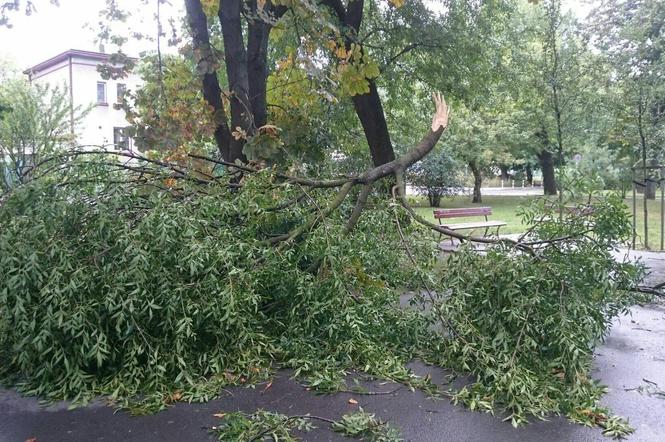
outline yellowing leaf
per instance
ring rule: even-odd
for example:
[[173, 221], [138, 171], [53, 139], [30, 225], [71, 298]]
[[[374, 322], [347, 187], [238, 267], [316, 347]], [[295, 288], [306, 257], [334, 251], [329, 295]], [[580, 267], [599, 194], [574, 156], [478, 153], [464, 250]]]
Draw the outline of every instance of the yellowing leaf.
[[350, 55], [350, 53], [348, 53], [344, 47], [340, 47], [336, 49], [335, 53], [337, 57], [338, 58], [342, 60], [347, 60]]
[[219, 0], [202, 0], [201, 3], [204, 13], [209, 17], [214, 17], [217, 15], [219, 8]]
[[232, 136], [233, 136], [235, 140], [246, 139], [247, 139], [247, 134], [245, 130], [244, 130], [240, 127], [236, 127], [234, 131], [232, 132]]

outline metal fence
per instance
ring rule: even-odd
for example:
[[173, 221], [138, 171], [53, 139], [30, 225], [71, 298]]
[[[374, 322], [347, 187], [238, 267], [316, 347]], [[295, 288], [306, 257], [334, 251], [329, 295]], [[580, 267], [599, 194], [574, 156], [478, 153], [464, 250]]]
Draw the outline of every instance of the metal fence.
[[[649, 242], [649, 211], [648, 200], [657, 200], [659, 188], [660, 207], [659, 250], [665, 250], [665, 165], [650, 164], [645, 166], [641, 165], [632, 167], [632, 249], [636, 249], [636, 241], [638, 236], [637, 227], [637, 218], [638, 192], [643, 194], [642, 202], [643, 210], [643, 227], [642, 244], [646, 249], [650, 249]], [[637, 177], [639, 171], [640, 178]]]

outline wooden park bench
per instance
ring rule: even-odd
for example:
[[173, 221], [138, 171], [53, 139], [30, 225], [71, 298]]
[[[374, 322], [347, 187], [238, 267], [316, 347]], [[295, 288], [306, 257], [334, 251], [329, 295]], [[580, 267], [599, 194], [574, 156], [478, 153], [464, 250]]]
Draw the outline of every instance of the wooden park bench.
[[[507, 222], [496, 220], [489, 220], [488, 218], [492, 213], [491, 207], [475, 207], [471, 208], [434, 209], [434, 216], [438, 221], [441, 226], [453, 231], [485, 229], [484, 236], [487, 236], [490, 228], [496, 227], [496, 233], [498, 237], [500, 227], [505, 226]], [[468, 217], [479, 217], [484, 216], [485, 221], [457, 223], [447, 223], [441, 221], [445, 219]], [[440, 234], [439, 239], [441, 238], [442, 234]]]

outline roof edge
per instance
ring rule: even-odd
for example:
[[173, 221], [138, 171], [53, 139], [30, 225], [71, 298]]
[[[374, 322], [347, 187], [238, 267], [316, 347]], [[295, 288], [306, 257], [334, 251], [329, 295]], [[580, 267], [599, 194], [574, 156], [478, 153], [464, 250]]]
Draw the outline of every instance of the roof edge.
[[[108, 61], [112, 54], [74, 49], [69, 49], [34, 66], [23, 71], [24, 74], [28, 75], [40, 72], [53, 66], [71, 57], [76, 57], [99, 61]], [[134, 57], [128, 57], [134, 60], [138, 59]]]

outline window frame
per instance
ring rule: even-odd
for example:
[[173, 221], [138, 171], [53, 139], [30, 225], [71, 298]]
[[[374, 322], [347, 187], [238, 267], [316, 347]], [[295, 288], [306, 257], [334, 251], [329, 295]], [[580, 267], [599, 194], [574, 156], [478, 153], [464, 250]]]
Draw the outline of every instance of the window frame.
[[[108, 98], [107, 83], [104, 81], [97, 81], [97, 87], [96, 92], [97, 98], [97, 105], [101, 105], [106, 106], [108, 105]], [[100, 86], [104, 87], [103, 88], [103, 100], [100, 100]]]
[[[127, 85], [124, 83], [116, 83], [116, 104], [121, 104], [124, 102], [124, 98], [127, 92]], [[121, 92], [122, 89], [122, 94]]]
[[[128, 127], [123, 127], [113, 126], [113, 148], [120, 151], [125, 150], [131, 150], [131, 139], [124, 132]], [[115, 135], [118, 134], [118, 136]]]

